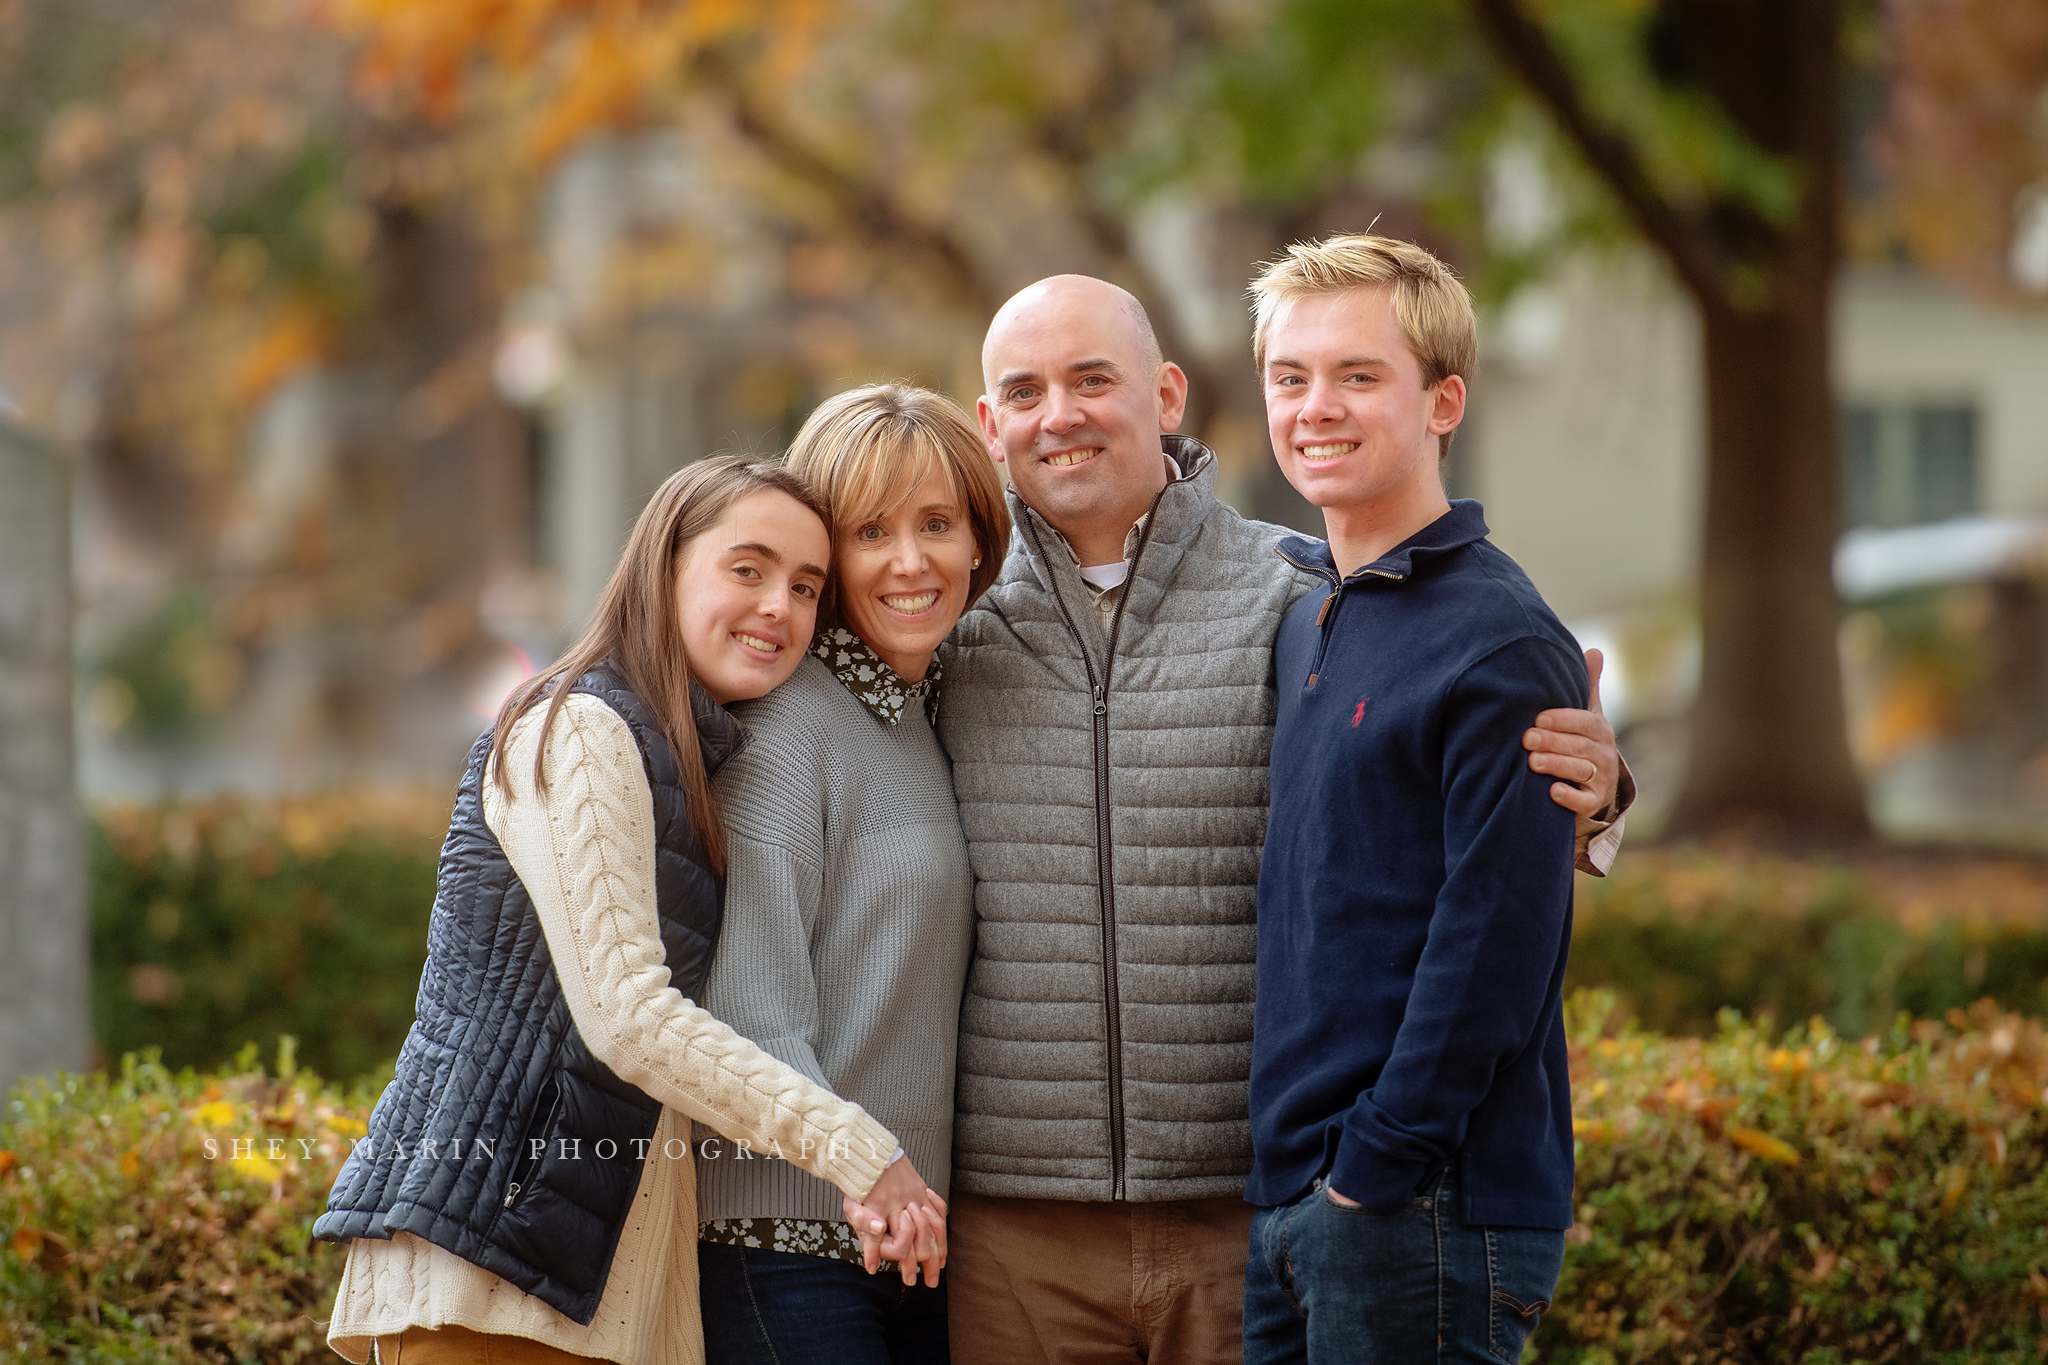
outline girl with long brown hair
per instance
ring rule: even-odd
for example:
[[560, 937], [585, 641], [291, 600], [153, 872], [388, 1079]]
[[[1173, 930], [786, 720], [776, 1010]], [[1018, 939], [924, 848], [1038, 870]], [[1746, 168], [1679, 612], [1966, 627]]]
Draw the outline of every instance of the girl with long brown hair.
[[804, 485], [777, 466], [719, 456], [673, 474], [648, 503], [583, 639], [511, 697], [471, 753], [442, 855], [417, 1018], [368, 1130], [339, 1175], [315, 1234], [351, 1246], [328, 1339], [349, 1360], [397, 1362], [564, 1362], [584, 1359], [693, 1365], [705, 1355], [696, 1300], [696, 1197], [691, 1122], [755, 1155], [782, 1156], [908, 1229], [925, 1190], [891, 1132], [861, 1109], [748, 1041], [696, 1005], [720, 929], [727, 850], [710, 779], [746, 742], [725, 705], [760, 696], [791, 675], [809, 644], [831, 554], [823, 507]]

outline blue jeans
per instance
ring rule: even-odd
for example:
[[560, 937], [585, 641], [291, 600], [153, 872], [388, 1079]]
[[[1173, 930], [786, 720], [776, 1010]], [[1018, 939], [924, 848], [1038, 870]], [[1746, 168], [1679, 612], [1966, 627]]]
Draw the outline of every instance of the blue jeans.
[[935, 1288], [905, 1286], [893, 1268], [870, 1277], [861, 1266], [828, 1257], [700, 1242], [698, 1246], [701, 1302], [707, 1365], [949, 1365], [945, 1281]]
[[1339, 1205], [1329, 1198], [1322, 1181], [1291, 1205], [1259, 1209], [1251, 1228], [1243, 1322], [1245, 1365], [1408, 1365], [1428, 1361], [1513, 1365], [1548, 1305], [1562, 1267], [1564, 1239], [1562, 1232], [1467, 1225], [1458, 1217], [1454, 1175], [1447, 1172], [1429, 1192], [1398, 1213], [1376, 1214]]

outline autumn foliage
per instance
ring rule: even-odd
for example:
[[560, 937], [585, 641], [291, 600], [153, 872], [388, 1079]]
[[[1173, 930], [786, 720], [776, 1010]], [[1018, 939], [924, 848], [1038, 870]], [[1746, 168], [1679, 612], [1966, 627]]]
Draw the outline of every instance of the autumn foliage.
[[540, 73], [546, 96], [532, 131], [532, 150], [541, 161], [552, 161], [587, 131], [631, 126], [640, 119], [651, 97], [680, 90], [692, 57], [714, 45], [749, 39], [767, 79], [793, 78], [829, 5], [820, 0], [478, 0], [333, 0], [329, 16], [338, 27], [366, 39], [358, 84], [372, 97], [415, 91], [427, 116], [444, 124], [459, 112], [468, 80], [482, 66]]
[[[1714, 1038], [1671, 1038], [1616, 1026], [1612, 995], [1583, 991], [1569, 1006], [1579, 1208], [1555, 1305], [1537, 1337], [1538, 1359], [1553, 1362], [2033, 1361], [2048, 1335], [2048, 1033], [2039, 1022], [1984, 1005], [1863, 1039], [1839, 1037], [1818, 1020], [1785, 1032], [1726, 1013]], [[0, 1134], [0, 1353], [10, 1360], [291, 1361], [316, 1358], [343, 1256], [308, 1236], [349, 1138], [361, 1135], [375, 1092], [365, 1085], [345, 1093], [293, 1069], [289, 1049], [271, 1076], [249, 1050], [221, 1075], [208, 1076], [127, 1058], [117, 1073], [69, 1076], [16, 1091]]]
[[1883, 8], [1892, 75], [1891, 116], [1882, 147], [1895, 183], [1900, 226], [1917, 259], [1993, 297], [2014, 293], [2005, 258], [2022, 211], [2048, 180], [2048, 6], [2002, 0], [1896, 0]]
[[310, 1227], [352, 1138], [362, 1136], [372, 1093], [343, 1093], [296, 1069], [287, 1043], [274, 1076], [255, 1064], [253, 1047], [223, 1075], [205, 1076], [129, 1056], [117, 1072], [66, 1076], [15, 1090], [0, 1141], [0, 1357], [25, 1361], [293, 1362], [327, 1355], [322, 1326], [343, 1259], [340, 1250], [311, 1240]]
[[1538, 1343], [1543, 1361], [1809, 1362], [1903, 1360], [2033, 1361], [2048, 1335], [2048, 1035], [2040, 1023], [1984, 1005], [1865, 1039], [1838, 1037], [1819, 1019], [1781, 1035], [1726, 1011], [1719, 1036], [1701, 1039], [1606, 1031], [1612, 995], [1581, 993], [1571, 1011], [1579, 1221], [1569, 1235], [1565, 1272]]

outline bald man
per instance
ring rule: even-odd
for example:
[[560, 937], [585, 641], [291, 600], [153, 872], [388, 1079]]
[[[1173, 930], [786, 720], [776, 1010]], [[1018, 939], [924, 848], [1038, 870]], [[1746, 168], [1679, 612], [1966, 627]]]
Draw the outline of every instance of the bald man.
[[[976, 883], [977, 943], [961, 1015], [948, 1290], [954, 1354], [964, 1365], [1069, 1362], [1237, 1363], [1253, 1150], [1248, 1126], [1256, 899], [1275, 705], [1270, 654], [1282, 615], [1309, 584], [1273, 550], [1284, 529], [1247, 520], [1216, 499], [1214, 454], [1175, 431], [1184, 413], [1188, 381], [1162, 354], [1139, 301], [1109, 283], [1071, 274], [1037, 282], [1004, 304], [988, 330], [978, 415], [993, 458], [1007, 466], [1016, 532], [1002, 578], [961, 622], [946, 662], [940, 732], [950, 756]], [[1595, 712], [1563, 711], [1532, 718], [1530, 766], [1559, 778], [1552, 795], [1581, 816], [1581, 866], [1598, 871], [1587, 843], [1605, 828], [1621, 772], [1610, 729]]]

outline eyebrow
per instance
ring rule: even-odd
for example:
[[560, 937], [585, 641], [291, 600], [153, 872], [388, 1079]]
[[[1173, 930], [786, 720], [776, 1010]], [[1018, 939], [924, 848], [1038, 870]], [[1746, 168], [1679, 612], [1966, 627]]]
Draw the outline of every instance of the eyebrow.
[[[750, 553], [757, 554], [778, 565], [783, 562], [781, 554], [770, 546], [760, 542], [745, 542], [729, 547], [728, 553], [735, 554]], [[805, 562], [798, 565], [797, 572], [811, 574], [821, 578], [829, 576], [827, 570], [815, 564]]]
[[[1385, 366], [1392, 363], [1384, 358], [1370, 356], [1346, 357], [1336, 362], [1334, 368], [1342, 369], [1369, 366]], [[1279, 367], [1298, 369], [1309, 369], [1308, 363], [1289, 357], [1275, 356], [1268, 359], [1267, 363], [1268, 369]]]
[[[1109, 357], [1094, 357], [1075, 362], [1067, 367], [1068, 373], [1080, 373], [1094, 370], [1109, 371], [1121, 375], [1124, 369]], [[1013, 370], [1002, 374], [997, 380], [996, 389], [1002, 390], [1018, 383], [1038, 378], [1036, 372], [1029, 370]]]

